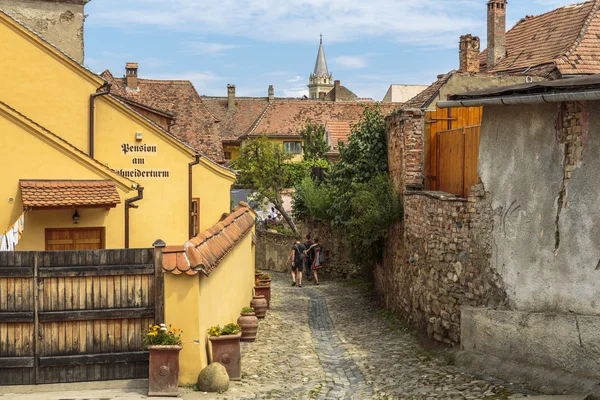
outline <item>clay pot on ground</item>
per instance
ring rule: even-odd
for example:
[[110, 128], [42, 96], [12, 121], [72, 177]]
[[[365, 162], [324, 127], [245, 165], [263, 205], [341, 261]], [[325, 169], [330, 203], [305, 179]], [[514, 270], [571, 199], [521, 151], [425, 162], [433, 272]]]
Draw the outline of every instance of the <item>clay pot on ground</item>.
[[267, 301], [263, 295], [255, 295], [254, 297], [253, 295], [253, 300], [251, 301], [250, 306], [254, 309], [256, 317], [259, 319], [261, 319], [265, 318], [268, 307], [268, 305]]
[[267, 286], [256, 286], [254, 287], [255, 295], [263, 295], [267, 301], [267, 308], [270, 309], [271, 290], [271, 286]]
[[242, 334], [241, 332], [233, 335], [211, 336], [209, 338], [212, 349], [212, 362], [217, 362], [223, 365], [227, 371], [230, 380], [241, 380], [241, 360], [240, 339]]
[[241, 326], [242, 332], [241, 341], [255, 341], [257, 333], [258, 327], [258, 319], [254, 311], [250, 313], [241, 313], [240, 317], [237, 320], [237, 324]]
[[158, 345], [148, 347], [149, 353], [149, 385], [148, 396], [178, 397], [178, 389], [179, 357], [179, 353], [182, 348], [181, 346]]

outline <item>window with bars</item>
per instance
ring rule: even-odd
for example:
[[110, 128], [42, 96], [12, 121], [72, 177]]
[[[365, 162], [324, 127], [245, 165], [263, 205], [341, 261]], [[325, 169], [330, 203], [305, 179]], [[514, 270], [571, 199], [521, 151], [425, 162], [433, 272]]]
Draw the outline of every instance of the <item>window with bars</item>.
[[284, 149], [286, 153], [291, 154], [301, 154], [302, 152], [302, 142], [300, 141], [296, 141], [290, 142], [292, 141], [288, 142], [284, 142]]
[[190, 231], [193, 237], [197, 236], [200, 232], [200, 198], [193, 198], [192, 200], [190, 214], [190, 221], [191, 227]]

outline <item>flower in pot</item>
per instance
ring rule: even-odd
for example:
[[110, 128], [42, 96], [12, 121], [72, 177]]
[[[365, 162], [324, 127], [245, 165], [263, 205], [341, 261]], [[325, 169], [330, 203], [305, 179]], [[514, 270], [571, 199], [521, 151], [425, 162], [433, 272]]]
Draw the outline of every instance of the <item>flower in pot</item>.
[[177, 328], [167, 328], [165, 324], [159, 324], [157, 325], [150, 325], [143, 342], [144, 346], [149, 352], [149, 396], [163, 396], [178, 397], [178, 392], [179, 353], [182, 348], [183, 343], [181, 336], [183, 332]]
[[271, 291], [270, 283], [272, 282], [268, 281], [264, 281], [256, 280], [255, 283], [254, 289], [255, 295], [263, 295], [267, 301], [267, 305], [269, 309], [270, 307]]
[[258, 281], [263, 282], [271, 282], [271, 277], [268, 273], [264, 273], [260, 275], [259, 274]]
[[233, 323], [229, 323], [222, 328], [217, 325], [208, 329], [209, 339], [211, 343], [212, 351], [212, 362], [219, 362], [225, 367], [231, 380], [241, 380], [241, 354], [240, 347], [241, 329], [240, 325]]
[[259, 277], [261, 275], [265, 272], [262, 271], [257, 269], [255, 271], [255, 279], [256, 281]]
[[241, 311], [240, 317], [238, 318], [237, 323], [242, 329], [241, 341], [255, 341], [258, 328], [258, 319], [252, 307], [244, 307]]

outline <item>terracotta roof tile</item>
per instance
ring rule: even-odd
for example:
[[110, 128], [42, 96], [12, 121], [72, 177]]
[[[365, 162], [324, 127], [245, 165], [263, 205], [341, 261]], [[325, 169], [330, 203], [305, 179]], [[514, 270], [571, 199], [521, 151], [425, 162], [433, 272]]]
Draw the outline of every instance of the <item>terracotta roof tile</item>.
[[171, 133], [194, 148], [216, 161], [222, 161], [224, 157], [221, 139], [216, 117], [206, 107], [190, 81], [180, 80], [160, 80], [138, 79], [138, 91], [127, 90], [124, 78], [116, 78], [107, 70], [100, 75], [112, 85], [112, 92], [117, 95], [142, 104], [157, 110], [161, 110], [176, 115], [176, 124], [172, 126]]
[[52, 207], [87, 207], [99, 206], [114, 207], [120, 203], [120, 197], [117, 191], [115, 183], [109, 180], [86, 181], [80, 180], [68, 180], [62, 181], [46, 180], [42, 181], [34, 180], [21, 180], [20, 185], [22, 196], [23, 206], [27, 208]]
[[433, 99], [438, 96], [440, 90], [455, 73], [457, 71], [452, 71], [447, 74], [440, 76], [437, 81], [433, 83], [428, 87], [420, 93], [405, 103], [404, 102], [403, 108], [415, 108], [419, 109], [428, 107]]
[[347, 144], [352, 130], [352, 124], [356, 123], [356, 121], [346, 121], [340, 122], [328, 121], [325, 127], [328, 137], [331, 148], [331, 153], [339, 153], [339, 143]]
[[507, 32], [506, 41], [507, 57], [499, 63], [491, 68], [487, 66], [487, 50], [481, 53], [480, 60], [483, 71], [495, 73], [499, 72], [532, 68], [548, 64], [555, 66], [562, 75], [600, 73], [600, 17], [598, 13], [600, 6], [600, 0], [594, 0], [562, 7], [538, 16], [530, 16], [523, 19]]
[[264, 98], [258, 97], [254, 98], [236, 97], [236, 102], [235, 107], [232, 111], [228, 107], [228, 99], [225, 97], [201, 97], [205, 105], [221, 122], [218, 123], [222, 140], [234, 140], [238, 138], [242, 135], [249, 132], [255, 123], [263, 113], [269, 104], [268, 98]]
[[177, 275], [182, 274], [195, 275], [200, 271], [207, 276], [218, 267], [221, 262], [252, 229], [255, 223], [255, 214], [246, 203], [241, 202], [234, 211], [221, 221], [188, 241], [182, 246], [174, 246], [166, 247], [163, 251], [163, 269]]

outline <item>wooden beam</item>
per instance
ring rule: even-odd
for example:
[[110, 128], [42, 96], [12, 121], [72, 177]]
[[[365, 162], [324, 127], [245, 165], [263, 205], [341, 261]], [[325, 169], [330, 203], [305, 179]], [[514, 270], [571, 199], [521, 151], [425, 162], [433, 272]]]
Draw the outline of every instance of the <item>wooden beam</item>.
[[29, 322], [34, 322], [34, 312], [0, 312], [0, 323], [8, 323]]
[[159, 239], [153, 244], [154, 248], [155, 286], [154, 290], [155, 294], [154, 305], [155, 303], [155, 323], [164, 323], [165, 319], [164, 290], [164, 282], [163, 259], [163, 250], [166, 246], [165, 242]]
[[61, 311], [39, 312], [38, 316], [41, 323], [52, 322], [75, 321], [100, 320], [132, 319], [149, 318], [155, 317], [154, 316], [155, 311], [153, 307], [149, 307], [145, 308], [125, 308], [89, 310], [75, 310]]
[[126, 363], [130, 363], [145, 362], [149, 360], [149, 353], [144, 351], [139, 351], [135, 352], [123, 352], [117, 353], [95, 354], [72, 355], [64, 356], [59, 356], [39, 357], [39, 367], [61, 367], [68, 366], [91, 365], [103, 364]]
[[34, 357], [0, 357], [0, 368], [34, 368]]
[[20, 278], [33, 277], [33, 267], [0, 267], [0, 278]]
[[39, 267], [39, 277], [42, 278], [69, 277], [90, 276], [107, 276], [150, 275], [154, 274], [154, 264], [141, 264], [139, 265], [108, 265], [86, 266], [45, 267]]

